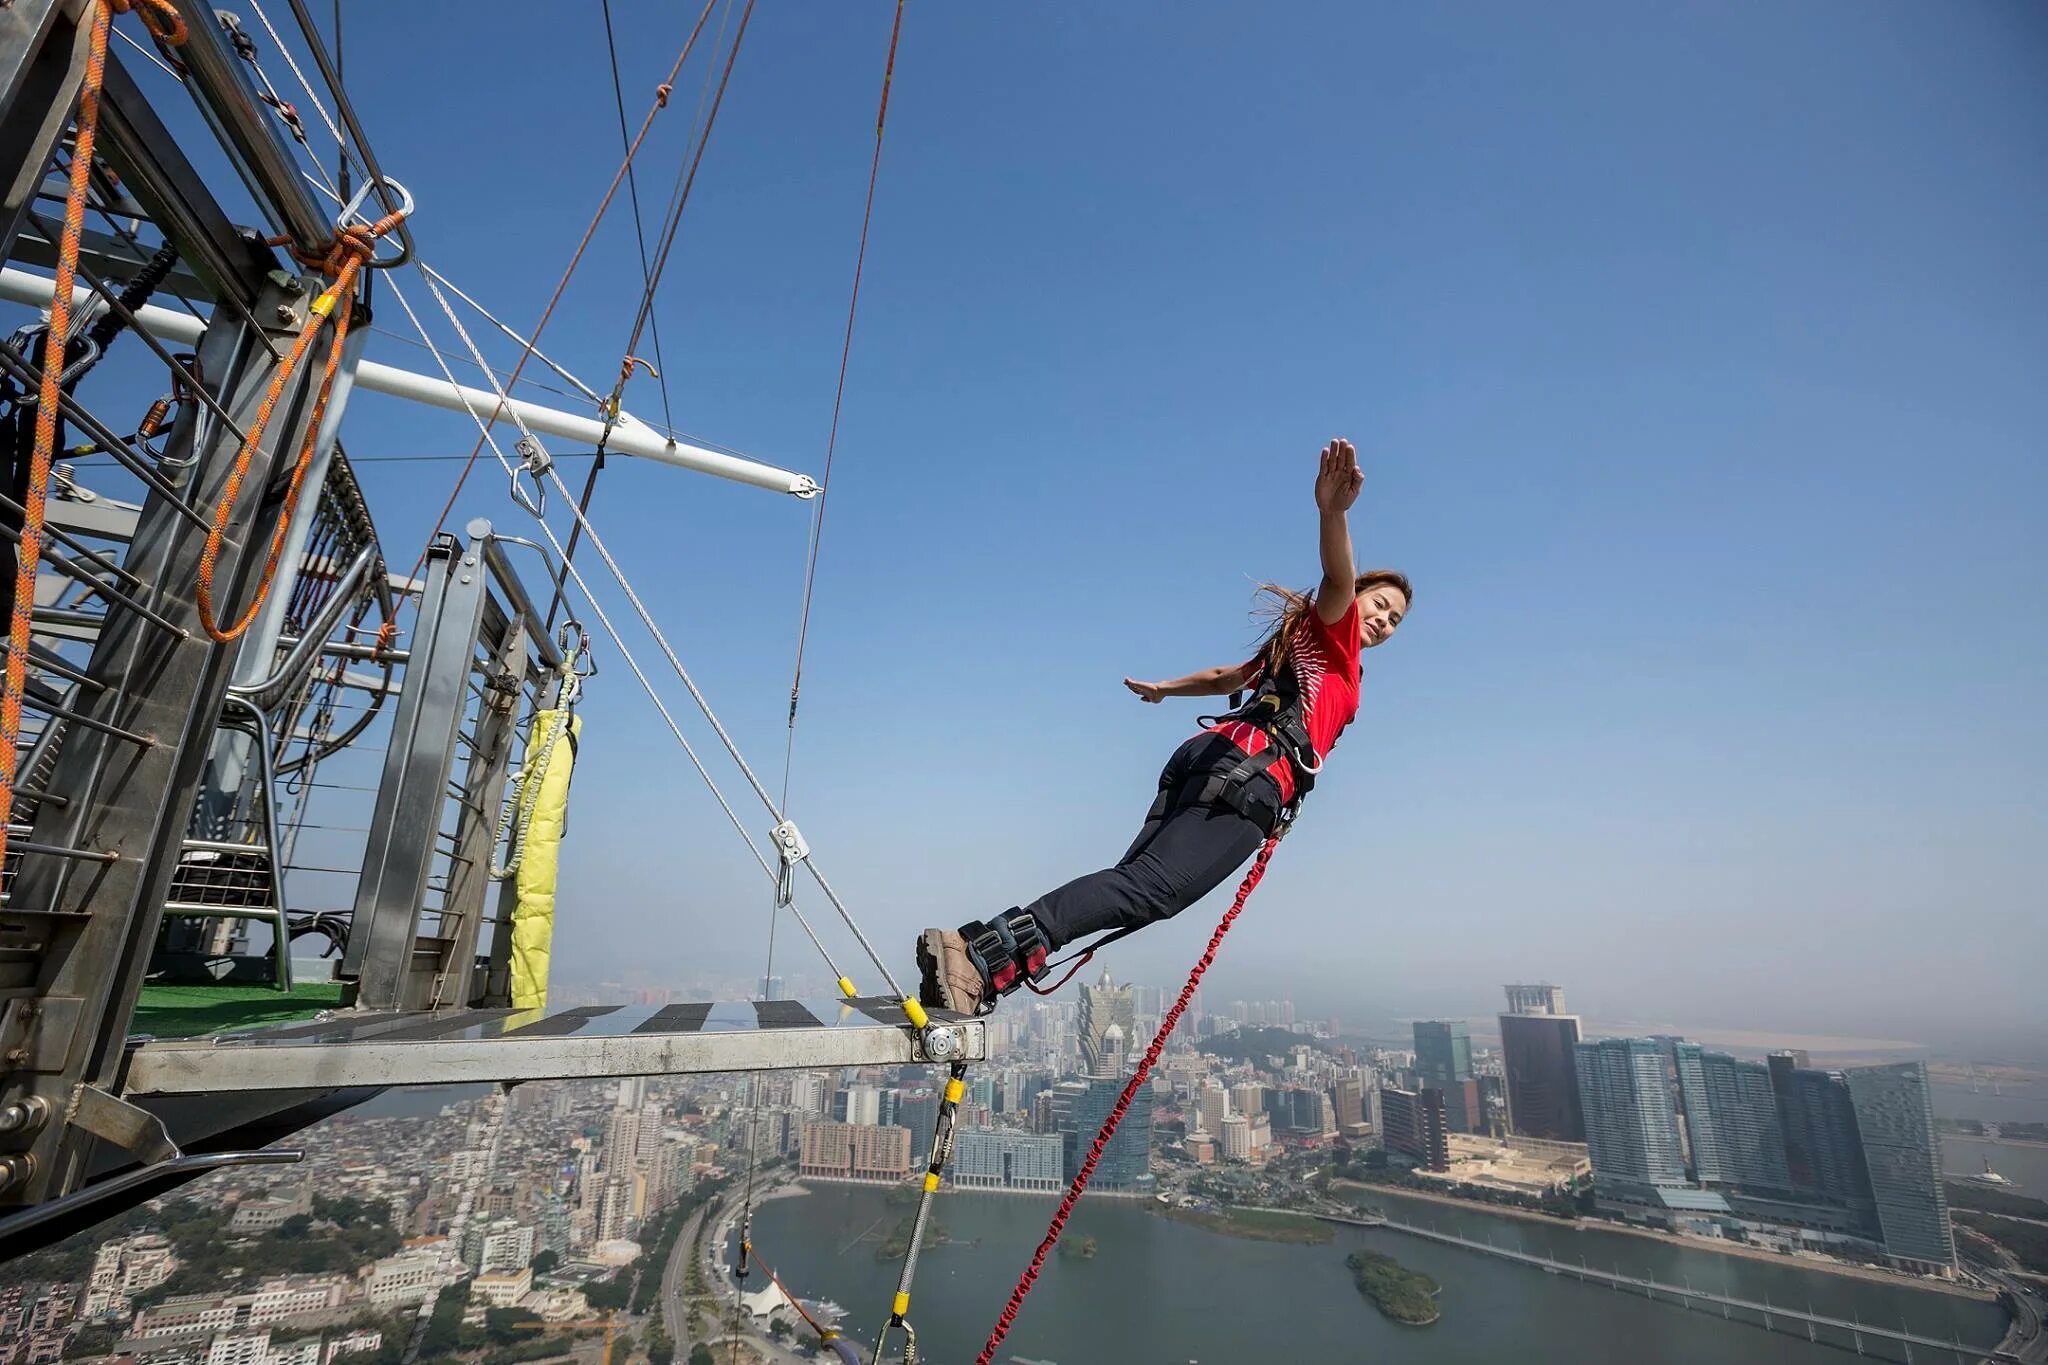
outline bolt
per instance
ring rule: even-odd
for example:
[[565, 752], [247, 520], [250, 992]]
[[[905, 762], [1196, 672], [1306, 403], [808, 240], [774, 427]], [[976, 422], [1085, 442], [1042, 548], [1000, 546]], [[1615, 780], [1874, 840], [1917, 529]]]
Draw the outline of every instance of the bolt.
[[276, 306], [276, 318], [281, 323], [291, 323], [295, 318], [295, 311], [290, 304], [281, 303]]
[[0, 1192], [4, 1192], [28, 1181], [33, 1177], [36, 1167], [34, 1155], [30, 1153], [0, 1154]]
[[0, 1134], [36, 1131], [47, 1121], [50, 1110], [49, 1100], [37, 1094], [0, 1106]]

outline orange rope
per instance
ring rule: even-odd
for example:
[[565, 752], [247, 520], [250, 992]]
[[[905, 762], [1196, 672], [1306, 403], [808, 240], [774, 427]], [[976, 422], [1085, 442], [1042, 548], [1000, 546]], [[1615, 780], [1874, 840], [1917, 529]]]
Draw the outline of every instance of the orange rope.
[[[352, 310], [354, 280], [364, 264], [374, 256], [376, 240], [396, 227], [404, 215], [394, 211], [369, 226], [341, 226], [327, 255], [301, 262], [316, 267], [334, 282], [309, 305], [310, 320], [276, 370], [255, 419], [242, 442], [217, 507], [200, 562], [197, 597], [202, 624], [212, 640], [227, 644], [242, 635], [252, 625], [272, 587], [306, 473], [314, 459], [321, 422], [342, 356]], [[331, 319], [334, 328], [324, 371], [259, 582], [243, 615], [231, 625], [221, 626], [214, 599], [214, 580], [226, 530], [250, 464], [285, 387], [320, 330], [320, 319]]]
[[[32, 458], [20, 535], [4, 682], [0, 684], [0, 859], [4, 859], [14, 799], [24, 694], [51, 465], [57, 441], [63, 370], [69, 337], [72, 299], [85, 215], [112, 15], [129, 11], [135, 0], [105, 0], [92, 8], [88, 24], [88, 57], [79, 97], [65, 211], [56, 264], [50, 318], [45, 343]], [[141, 0], [140, 17], [153, 34], [168, 45], [181, 45], [187, 37], [182, 19], [166, 0]]]

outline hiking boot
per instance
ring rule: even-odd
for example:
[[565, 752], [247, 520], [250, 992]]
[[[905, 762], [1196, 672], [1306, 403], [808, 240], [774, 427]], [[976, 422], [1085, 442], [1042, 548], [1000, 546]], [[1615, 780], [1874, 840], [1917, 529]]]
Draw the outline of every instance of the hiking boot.
[[935, 928], [924, 931], [918, 942], [917, 958], [922, 977], [920, 999], [925, 1006], [966, 1015], [978, 1014], [988, 993], [985, 975], [970, 955], [965, 939], [957, 932]]

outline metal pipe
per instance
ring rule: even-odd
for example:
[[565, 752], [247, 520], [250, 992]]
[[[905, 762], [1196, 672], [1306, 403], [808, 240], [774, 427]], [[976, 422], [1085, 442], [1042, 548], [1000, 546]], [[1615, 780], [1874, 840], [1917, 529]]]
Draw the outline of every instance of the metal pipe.
[[[401, 664], [410, 660], [410, 649], [395, 649], [381, 650], [372, 645], [330, 641], [319, 646], [319, 653], [327, 657], [349, 660], [379, 662], [386, 660]], [[280, 643], [288, 647], [296, 647], [300, 642], [300, 637], [281, 637]]]
[[178, 52], [189, 73], [184, 83], [236, 166], [237, 171], [275, 227], [289, 234], [300, 248], [310, 252], [323, 250], [333, 233], [333, 224], [309, 191], [295, 161], [223, 33], [209, 0], [176, 0], [188, 35]]
[[264, 826], [272, 868], [272, 889], [274, 901], [278, 988], [288, 993], [292, 988], [289, 921], [281, 856], [280, 833], [276, 818], [276, 756], [272, 734], [266, 715], [256, 703], [231, 691], [224, 696], [225, 703], [243, 708], [255, 732], [259, 782], [264, 809]]
[[[356, 383], [359, 388], [458, 412], [472, 413], [487, 423], [516, 421], [531, 431], [594, 446], [606, 438], [603, 421], [513, 398], [502, 400], [494, 393], [366, 360], [357, 366]], [[819, 487], [810, 476], [668, 438], [625, 413], [606, 439], [606, 450], [803, 498], [815, 496]], [[202, 320], [154, 304], [134, 310], [137, 321], [154, 336], [188, 345], [195, 343], [206, 327]], [[47, 308], [53, 293], [53, 281], [9, 266], [0, 270], [0, 300]], [[90, 289], [74, 289], [74, 298], [91, 296]]]
[[361, 579], [378, 557], [377, 547], [373, 544], [365, 546], [337, 582], [322, 609], [272, 673], [256, 683], [245, 686], [231, 686], [230, 693], [239, 698], [246, 698], [267, 709], [275, 706], [283, 699], [282, 694], [310, 663], [343, 614], [353, 603]]
[[304, 1159], [302, 1150], [269, 1150], [184, 1155], [167, 1161], [143, 1165], [88, 1186], [69, 1195], [52, 1199], [0, 1220], [0, 1245], [13, 1246], [18, 1238], [37, 1227], [128, 1191], [160, 1180], [187, 1177], [222, 1168], [264, 1164], [294, 1164]]
[[510, 604], [524, 619], [529, 640], [544, 665], [551, 668], [560, 667], [561, 657], [521, 580], [501, 547], [500, 540], [517, 540], [492, 534], [489, 522], [480, 519], [469, 523], [470, 535], [483, 540], [487, 565], [503, 589]]

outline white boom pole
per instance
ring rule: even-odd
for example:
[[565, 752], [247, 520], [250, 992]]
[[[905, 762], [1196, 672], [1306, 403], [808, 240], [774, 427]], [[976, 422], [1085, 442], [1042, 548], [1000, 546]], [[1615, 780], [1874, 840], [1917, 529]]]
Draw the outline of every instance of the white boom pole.
[[[357, 367], [356, 387], [457, 412], [470, 412], [488, 423], [517, 419], [527, 429], [594, 447], [605, 433], [601, 420], [516, 399], [500, 400], [495, 393], [367, 360]], [[819, 489], [810, 476], [672, 439], [623, 413], [606, 441], [607, 451], [658, 462], [802, 498], [812, 497]], [[135, 310], [138, 322], [159, 339], [192, 346], [204, 331], [204, 319], [151, 304]], [[8, 266], [0, 269], [0, 299], [33, 307], [48, 308], [54, 291], [52, 280]], [[74, 309], [98, 296], [83, 286], [74, 289]]]

